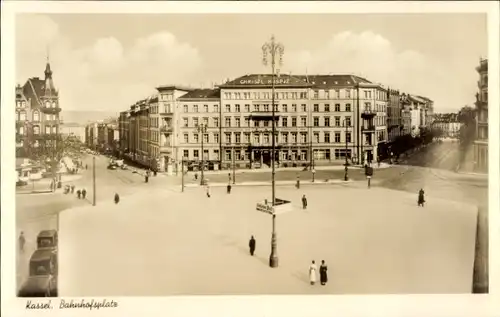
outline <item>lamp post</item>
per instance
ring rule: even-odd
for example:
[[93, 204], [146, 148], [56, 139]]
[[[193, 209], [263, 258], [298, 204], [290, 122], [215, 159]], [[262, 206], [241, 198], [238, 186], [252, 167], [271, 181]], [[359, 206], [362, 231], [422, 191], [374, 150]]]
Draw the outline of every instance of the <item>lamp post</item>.
[[235, 152], [233, 147], [232, 160], [232, 175], [233, 173], [232, 179], [232, 183], [235, 184]]
[[347, 136], [349, 124], [348, 126], [346, 119], [343, 120], [343, 124], [345, 127], [345, 168], [344, 181], [348, 181], [349, 180], [348, 171], [348, 143]]
[[274, 213], [274, 207], [276, 202], [275, 191], [275, 133], [276, 135], [275, 126], [275, 78], [276, 64], [281, 65], [284, 52], [284, 46], [276, 41], [273, 34], [270, 41], [266, 43], [262, 46], [263, 56], [263, 64], [268, 66], [268, 54], [271, 58], [270, 62], [272, 71], [272, 121], [272, 149], [271, 153], [272, 175], [272, 201], [271, 203], [273, 207], [272, 224], [271, 251], [269, 262], [270, 267], [277, 267], [278, 265], [277, 243], [276, 230], [276, 216]]
[[200, 185], [204, 185], [204, 134], [205, 134], [207, 130], [207, 126], [203, 123], [202, 123], [197, 126], [197, 130], [200, 134], [201, 132], [201, 174]]

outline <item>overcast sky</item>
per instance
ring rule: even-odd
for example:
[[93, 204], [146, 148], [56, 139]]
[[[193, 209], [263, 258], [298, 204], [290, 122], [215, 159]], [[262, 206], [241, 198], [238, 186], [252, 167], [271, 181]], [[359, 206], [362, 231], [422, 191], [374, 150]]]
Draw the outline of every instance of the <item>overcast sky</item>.
[[67, 110], [93, 110], [122, 111], [138, 100], [155, 92], [154, 87], [161, 84], [187, 84], [206, 87], [212, 83], [250, 73], [269, 72], [261, 63], [261, 46], [273, 34], [285, 47], [284, 64], [281, 71], [287, 73], [352, 73], [400, 90], [429, 97], [435, 101], [435, 108], [437, 112], [454, 111], [467, 104], [472, 105], [477, 88], [478, 75], [475, 70], [480, 57], [487, 57], [486, 14], [398, 14], [384, 15], [366, 14], [238, 15], [234, 14], [160, 15], [77, 15], [73, 14], [47, 15], [23, 14], [16, 18], [16, 82], [23, 84], [28, 77], [43, 77], [48, 46], [55, 84], [60, 90], [61, 106]]

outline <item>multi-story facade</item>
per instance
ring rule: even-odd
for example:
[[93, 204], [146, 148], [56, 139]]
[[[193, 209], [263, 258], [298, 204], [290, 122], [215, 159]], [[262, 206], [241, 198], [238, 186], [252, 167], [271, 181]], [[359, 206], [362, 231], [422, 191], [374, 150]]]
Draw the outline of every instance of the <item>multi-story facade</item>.
[[479, 75], [478, 88], [478, 92], [476, 95], [476, 102], [475, 104], [477, 113], [476, 118], [476, 139], [474, 143], [474, 152], [475, 170], [482, 172], [488, 172], [488, 59], [482, 59], [479, 66], [476, 69]]
[[[181, 156], [178, 160], [183, 160], [188, 164], [197, 164], [201, 159], [202, 155], [207, 168], [216, 170], [220, 168], [221, 160], [221, 150], [222, 144], [221, 140], [222, 130], [221, 114], [220, 91], [217, 89], [200, 89], [188, 92], [178, 99], [180, 110], [177, 129], [169, 121], [165, 121], [162, 126], [162, 131], [168, 132], [174, 130], [179, 136], [176, 145], [177, 153]], [[167, 147], [174, 143], [173, 133], [165, 133], [163, 141]], [[203, 154], [200, 146], [203, 141]]]
[[401, 106], [401, 96], [399, 91], [392, 89], [388, 89], [387, 94], [388, 103], [387, 108], [387, 117], [388, 139], [389, 142], [394, 142], [397, 137], [402, 136], [404, 132], [403, 117], [403, 110]]
[[[188, 165], [199, 166], [202, 156], [209, 169], [227, 168], [233, 165], [242, 168], [270, 166], [272, 141], [272, 75], [254, 74], [240, 77], [220, 85], [213, 89], [191, 89], [172, 86], [159, 87], [157, 95], [134, 104], [129, 110], [119, 114], [120, 150], [131, 160], [158, 170], [170, 172], [177, 171], [182, 160]], [[348, 75], [282, 75], [274, 78], [274, 105], [276, 125], [275, 143], [276, 149], [275, 158], [279, 166], [311, 166], [343, 161], [347, 157], [350, 162], [361, 163], [374, 160], [382, 153], [387, 152], [389, 144], [398, 136], [410, 132], [412, 104], [413, 100], [395, 90], [389, 90], [358, 76]], [[414, 120], [419, 125], [425, 121], [425, 112], [419, 110], [419, 118]], [[405, 117], [405, 108], [410, 117]]]
[[17, 85], [16, 88], [16, 155], [19, 157], [34, 158], [43, 155], [50, 157], [55, 155], [60, 138], [59, 132], [61, 121], [59, 116], [61, 109], [59, 103], [59, 94], [54, 85], [52, 77], [53, 74], [49, 62], [47, 62], [45, 72], [45, 79], [43, 80], [38, 77], [29, 78], [23, 86]]

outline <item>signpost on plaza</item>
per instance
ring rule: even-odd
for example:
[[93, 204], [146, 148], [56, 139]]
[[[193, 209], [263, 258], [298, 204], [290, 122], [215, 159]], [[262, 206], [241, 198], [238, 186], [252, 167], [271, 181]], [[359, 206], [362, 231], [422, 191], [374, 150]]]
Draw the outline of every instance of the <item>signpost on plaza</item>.
[[[272, 197], [271, 206], [274, 207], [276, 203], [275, 190], [275, 157], [276, 139], [275, 104], [275, 82], [276, 64], [281, 65], [284, 52], [284, 46], [280, 43], [276, 42], [274, 35], [271, 38], [270, 42], [265, 43], [262, 47], [263, 55], [263, 64], [266, 65], [268, 64], [267, 56], [270, 55], [271, 61], [272, 77], [271, 81], [272, 93], [272, 103], [271, 107], [272, 111], [272, 149], [271, 154], [272, 176]], [[271, 253], [270, 255], [269, 262], [270, 267], [278, 267], [277, 241], [276, 232], [276, 216], [273, 212], [272, 221]], [[277, 60], [278, 56], [280, 60]]]

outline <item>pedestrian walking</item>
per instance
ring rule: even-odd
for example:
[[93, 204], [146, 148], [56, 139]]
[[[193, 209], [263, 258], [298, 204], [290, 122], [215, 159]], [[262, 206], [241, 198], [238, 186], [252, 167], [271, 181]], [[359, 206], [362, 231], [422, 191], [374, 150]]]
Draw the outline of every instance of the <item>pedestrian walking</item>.
[[320, 281], [321, 285], [326, 285], [327, 281], [328, 283], [327, 269], [328, 271], [327, 265], [326, 265], [324, 260], [323, 259], [319, 270], [320, 276]]
[[85, 188], [82, 190], [82, 198], [85, 199], [86, 197], [87, 192]]
[[73, 194], [75, 189], [75, 185], [71, 185], [71, 193]]
[[317, 277], [317, 267], [314, 260], [313, 260], [309, 268], [309, 274], [310, 284], [313, 285], [316, 283]]
[[21, 231], [19, 238], [19, 247], [21, 252], [24, 252], [24, 248], [26, 240], [25, 241], [24, 233]]
[[300, 189], [300, 175], [297, 175], [296, 186], [297, 189]]
[[418, 206], [420, 207], [424, 207], [425, 199], [424, 194], [425, 196], [425, 193], [423, 189], [420, 189], [420, 190], [418, 194]]
[[231, 173], [228, 173], [228, 181], [230, 184], [231, 180]]
[[307, 199], [305, 195], [305, 193], [302, 197], [302, 203], [303, 209], [307, 209]]
[[256, 241], [253, 235], [252, 235], [249, 241], [249, 245], [250, 255], [253, 256], [255, 251], [256, 245]]
[[197, 172], [194, 174], [195, 182], [198, 178], [198, 174]]
[[231, 192], [232, 187], [231, 184], [228, 184], [227, 187], [227, 194], [230, 194]]
[[209, 199], [211, 197], [210, 192], [210, 188], [208, 184], [206, 186], [206, 194]]
[[148, 183], [149, 177], [146, 173], [145, 178], [145, 183]]
[[120, 198], [117, 192], [116, 194], [115, 192], [114, 199], [115, 204], [118, 204], [120, 200]]
[[77, 198], [80, 199], [81, 197], [82, 192], [81, 191], [79, 188], [77, 191]]

